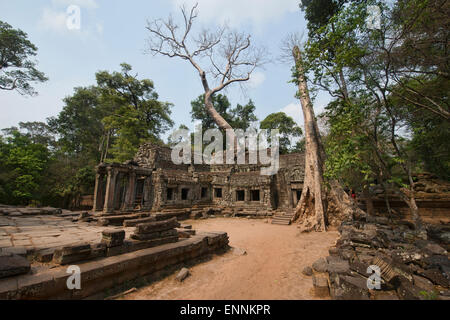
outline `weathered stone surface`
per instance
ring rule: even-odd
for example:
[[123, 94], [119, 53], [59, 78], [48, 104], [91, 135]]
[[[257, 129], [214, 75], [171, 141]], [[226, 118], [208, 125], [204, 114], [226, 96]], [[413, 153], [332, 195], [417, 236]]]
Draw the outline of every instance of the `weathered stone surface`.
[[23, 247], [10, 247], [6, 248], [3, 248], [2, 251], [6, 253], [17, 255], [24, 257], [28, 256], [27, 255], [27, 249]]
[[176, 218], [170, 218], [172, 219], [162, 221], [150, 222], [151, 223], [137, 224], [135, 234], [145, 234], [164, 231], [176, 228], [180, 226]]
[[313, 272], [312, 268], [308, 266], [307, 266], [302, 270], [302, 274], [309, 277], [310, 276], [312, 276]]
[[372, 295], [374, 300], [396, 300], [400, 300], [398, 296], [396, 291], [374, 291]]
[[69, 246], [61, 248], [55, 250], [53, 257], [53, 261], [58, 264], [62, 265], [84, 260], [91, 258], [91, 246], [88, 244], [79, 244], [81, 245]]
[[417, 275], [413, 275], [414, 283], [414, 285], [424, 290], [428, 291], [432, 291], [434, 290], [434, 286], [432, 282], [425, 278]]
[[323, 273], [316, 273], [312, 275], [313, 287], [314, 291], [314, 295], [321, 298], [328, 297], [330, 294], [327, 275]]
[[439, 269], [443, 272], [445, 272], [446, 268], [450, 268], [450, 261], [447, 256], [439, 255], [432, 255], [434, 256], [427, 257], [421, 261], [421, 266], [427, 269]]
[[349, 262], [338, 257], [330, 256], [326, 258], [328, 263], [327, 268], [327, 272], [337, 273], [342, 274], [340, 273], [345, 274], [349, 273], [350, 269]]
[[349, 263], [349, 269], [363, 276], [369, 276], [369, 274], [367, 272], [369, 265], [370, 264], [363, 263], [359, 261], [356, 261]]
[[438, 255], [445, 255], [447, 254], [447, 250], [446, 250], [440, 246], [434, 243], [429, 243], [423, 248], [429, 251], [433, 254]]
[[244, 249], [233, 247], [232, 250], [231, 250], [234, 255], [243, 256], [243, 255], [247, 255], [247, 251]]
[[188, 229], [176, 228], [178, 229], [174, 229], [177, 231], [180, 238], [189, 238], [194, 235], [196, 234], [195, 230]]
[[2, 254], [0, 257], [0, 278], [4, 278], [27, 273], [30, 271], [30, 265], [29, 261], [25, 258], [17, 255], [11, 254]]
[[135, 219], [129, 220], [124, 220], [123, 225], [125, 227], [133, 227], [139, 224], [152, 222], [156, 221], [156, 217], [148, 217], [146, 218]]
[[433, 282], [434, 284], [439, 285], [445, 288], [446, 288], [450, 287], [449, 284], [449, 280], [437, 269], [427, 269], [429, 270], [425, 270], [421, 275]]
[[327, 270], [328, 265], [327, 261], [325, 258], [321, 258], [317, 260], [312, 264], [312, 269], [317, 272], [323, 272], [321, 273], [327, 272], [328, 268]]
[[47, 250], [42, 250], [37, 253], [37, 257], [36, 257], [39, 262], [41, 262], [45, 263], [49, 262], [53, 259], [54, 251], [56, 250], [52, 249], [45, 249]]
[[369, 291], [367, 287], [367, 279], [362, 277], [347, 276], [343, 275], [333, 274], [332, 281], [332, 287], [331, 294], [332, 298], [338, 300], [368, 300], [370, 296], [369, 295]]
[[102, 232], [102, 238], [101, 242], [105, 244], [108, 247], [115, 247], [120, 246], [122, 245], [125, 238], [125, 232], [124, 230], [114, 229], [107, 229]]
[[329, 255], [331, 256], [335, 256], [339, 255], [339, 251], [336, 247], [333, 247], [329, 248]]
[[131, 238], [137, 240], [151, 240], [168, 237], [174, 236], [178, 236], [178, 233], [176, 229], [170, 229], [172, 230], [168, 230], [155, 232], [140, 234], [133, 234], [132, 233]]
[[415, 286], [412, 282], [405, 278], [400, 276], [401, 277], [398, 277], [399, 284], [397, 288], [397, 293], [401, 299], [408, 300], [417, 300], [421, 299], [421, 295], [420, 292], [422, 291], [419, 287]]
[[185, 268], [181, 269], [183, 270], [180, 270], [176, 277], [176, 280], [180, 282], [183, 282], [190, 274], [189, 269]]

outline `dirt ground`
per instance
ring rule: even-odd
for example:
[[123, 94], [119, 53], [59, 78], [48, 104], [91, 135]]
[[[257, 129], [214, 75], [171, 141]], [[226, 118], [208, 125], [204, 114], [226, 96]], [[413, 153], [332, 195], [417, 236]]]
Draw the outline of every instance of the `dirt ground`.
[[236, 218], [216, 218], [206, 220], [184, 221], [183, 224], [191, 224], [196, 231], [226, 231], [229, 236], [231, 247], [246, 250], [246, 255], [239, 254], [239, 250], [233, 250], [190, 268], [191, 275], [181, 283], [175, 280], [176, 273], [166, 278], [129, 294], [122, 298], [132, 300], [138, 299], [191, 300], [231, 300], [271, 300], [281, 299], [285, 300], [316, 299], [311, 295], [312, 283], [311, 278], [304, 276], [301, 272], [305, 266], [309, 266], [317, 259], [328, 255], [328, 248], [333, 245], [338, 236], [338, 231], [330, 231], [326, 233], [299, 234], [296, 225], [286, 226], [273, 225], [263, 220], [259, 220]]

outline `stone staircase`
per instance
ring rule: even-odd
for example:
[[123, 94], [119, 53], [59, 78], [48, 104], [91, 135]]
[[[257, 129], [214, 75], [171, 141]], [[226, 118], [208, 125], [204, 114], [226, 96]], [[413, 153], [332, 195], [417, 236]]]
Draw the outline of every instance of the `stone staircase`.
[[294, 208], [290, 208], [290, 209], [277, 210], [274, 215], [272, 219], [272, 224], [283, 225], [289, 225], [291, 224], [295, 214], [295, 210]]

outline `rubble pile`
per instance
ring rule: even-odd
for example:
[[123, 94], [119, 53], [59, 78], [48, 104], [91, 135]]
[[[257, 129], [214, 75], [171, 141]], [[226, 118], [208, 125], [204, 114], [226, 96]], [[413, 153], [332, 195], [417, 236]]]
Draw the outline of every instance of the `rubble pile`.
[[406, 300], [419, 299], [423, 300], [432, 299], [446, 300], [450, 299], [450, 262], [449, 258], [450, 244], [450, 225], [426, 225], [417, 231], [413, 224], [407, 221], [390, 221], [384, 217], [363, 217], [358, 220], [343, 222], [339, 229], [340, 237], [336, 242], [335, 247], [330, 248], [328, 257], [320, 259], [313, 263], [312, 268], [305, 268], [303, 274], [312, 276], [313, 285], [315, 294], [320, 297], [330, 297], [337, 300], [358, 300], [362, 299], [385, 300]]

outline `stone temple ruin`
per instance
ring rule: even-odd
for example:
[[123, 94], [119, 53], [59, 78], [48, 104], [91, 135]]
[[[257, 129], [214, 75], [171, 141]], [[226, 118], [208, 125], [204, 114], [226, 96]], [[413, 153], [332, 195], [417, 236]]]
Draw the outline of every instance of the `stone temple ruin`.
[[144, 212], [176, 212], [180, 215], [188, 215], [192, 218], [200, 215], [213, 214], [217, 212], [224, 215], [240, 216], [256, 216], [261, 217], [275, 215], [279, 212], [290, 213], [300, 199], [303, 186], [304, 170], [304, 154], [289, 154], [280, 156], [280, 168], [277, 174], [272, 176], [260, 175], [262, 164], [228, 165], [174, 165], [171, 159], [171, 148], [149, 144], [143, 144], [134, 159], [123, 164], [100, 164], [97, 168], [93, 210], [106, 217], [120, 213], [124, 214]]
[[[213, 215], [259, 217], [275, 216], [271, 223], [290, 224], [293, 217], [289, 214], [298, 202], [302, 190], [304, 157], [301, 153], [280, 156], [280, 170], [273, 176], [261, 175], [262, 165], [175, 165], [171, 159], [171, 149], [146, 143], [139, 150], [134, 159], [123, 164], [100, 164], [97, 169], [93, 208], [92, 212], [74, 212], [52, 208], [23, 208], [0, 205], [0, 299], [44, 299], [55, 298], [76, 299], [90, 297], [140, 277], [147, 277], [207, 255], [220, 253], [228, 248], [228, 236], [226, 232], [214, 231], [204, 232], [195, 230], [189, 225], [179, 223], [182, 219], [212, 217]], [[82, 290], [69, 290], [66, 284], [69, 276], [66, 269], [70, 265], [79, 266], [84, 280]]]

